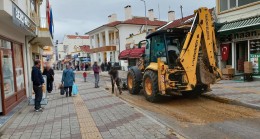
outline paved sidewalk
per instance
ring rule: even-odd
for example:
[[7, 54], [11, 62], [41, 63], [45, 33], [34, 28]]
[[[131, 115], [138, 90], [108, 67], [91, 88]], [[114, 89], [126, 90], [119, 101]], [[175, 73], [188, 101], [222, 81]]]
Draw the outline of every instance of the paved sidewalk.
[[[77, 82], [80, 91], [79, 95], [71, 97], [60, 96], [57, 89], [55, 93], [49, 94], [49, 103], [42, 112], [34, 112], [33, 106], [26, 106], [17, 116], [12, 118], [12, 123], [10, 120], [10, 125], [6, 125], [5, 129], [1, 129], [1, 133], [0, 138], [3, 139], [46, 139], [50, 138], [57, 139], [82, 139], [93, 139], [97, 138], [112, 139], [131, 139], [138, 138], [142, 139], [144, 138], [148, 139], [159, 138], [178, 138], [176, 134], [171, 130], [146, 116], [132, 106], [127, 104], [117, 97], [112, 95], [102, 88], [93, 88], [93, 83]], [[57, 81], [56, 86], [58, 86], [57, 82], [60, 82], [60, 74], [56, 74], [55, 79]]]
[[223, 80], [212, 86], [212, 91], [208, 93], [205, 94], [205, 96], [221, 101], [227, 102], [227, 103], [239, 105], [256, 109], [259, 109], [260, 111], [260, 81], [246, 82], [239, 81], [241, 82], [230, 80]]

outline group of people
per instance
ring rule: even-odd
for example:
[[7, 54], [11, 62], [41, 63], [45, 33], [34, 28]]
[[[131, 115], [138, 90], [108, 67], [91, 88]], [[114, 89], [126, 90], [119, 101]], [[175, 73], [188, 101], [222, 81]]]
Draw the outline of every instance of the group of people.
[[[122, 94], [122, 90], [120, 84], [121, 80], [120, 80], [118, 71], [115, 67], [110, 65], [109, 67], [108, 74], [110, 75], [112, 88], [112, 95], [114, 92], [115, 84], [116, 84], [119, 91], [119, 94]], [[97, 63], [98, 62], [94, 62], [93, 68], [95, 80], [95, 88], [98, 88], [99, 87], [98, 83], [99, 85], [99, 78], [100, 68]], [[102, 66], [103, 62], [101, 65], [101, 70], [102, 68]], [[111, 64], [110, 61], [109, 63]]]
[[51, 93], [53, 89], [54, 74], [54, 70], [49, 66], [51, 65], [47, 65], [44, 69], [43, 74], [40, 69], [41, 67], [41, 61], [39, 60], [35, 60], [34, 63], [34, 65], [32, 69], [31, 75], [31, 79], [33, 83], [33, 88], [35, 95], [35, 111], [37, 112], [42, 110], [44, 108], [42, 108], [40, 103], [42, 99], [44, 85], [44, 80], [42, 75], [46, 75], [47, 79], [47, 84], [46, 82], [47, 88], [48, 93]]
[[[48, 64], [44, 69], [43, 74], [40, 69], [41, 67], [41, 61], [39, 60], [35, 60], [34, 65], [32, 69], [31, 75], [31, 79], [33, 83], [33, 88], [35, 95], [35, 107], [34, 107], [36, 112], [41, 111], [42, 111], [41, 103], [43, 92], [44, 82], [43, 75], [47, 75], [47, 89], [48, 93], [51, 93], [53, 89], [54, 74], [54, 70]], [[72, 67], [70, 63], [66, 65], [66, 69], [63, 71], [62, 76], [61, 82], [63, 86], [64, 90], [66, 94], [66, 97], [70, 96], [71, 98], [72, 94], [72, 87], [75, 81], [75, 74]], [[110, 75], [111, 79], [112, 89], [112, 93], [114, 93], [114, 88], [116, 83], [120, 95], [122, 92], [122, 90], [120, 86], [120, 81], [121, 81], [119, 77], [118, 70], [114, 67], [110, 67], [109, 70], [108, 74]], [[99, 76], [101, 69], [97, 62], [94, 62], [93, 69], [95, 80], [95, 88], [99, 88]], [[84, 75], [83, 73], [83, 77], [86, 78], [86, 74]]]
[[101, 70], [104, 71], [110, 71], [110, 70], [112, 66], [111, 62], [104, 62], [106, 63], [102, 62], [101, 65]]
[[80, 64], [75, 65], [75, 68], [74, 69], [78, 71], [87, 71], [89, 69], [90, 65], [90, 63], [82, 63], [79, 65]]

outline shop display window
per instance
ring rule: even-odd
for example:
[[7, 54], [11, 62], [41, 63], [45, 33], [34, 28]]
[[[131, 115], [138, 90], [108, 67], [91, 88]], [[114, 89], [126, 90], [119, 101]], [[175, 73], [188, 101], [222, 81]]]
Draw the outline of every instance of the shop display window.
[[17, 91], [19, 91], [25, 88], [24, 80], [23, 61], [22, 50], [22, 46], [17, 44], [13, 44], [14, 55], [15, 69], [16, 75], [15, 73], [16, 77], [15, 76], [16, 80]]
[[11, 42], [3, 40], [2, 41], [1, 51], [2, 55], [2, 67], [3, 79], [3, 83], [5, 98], [7, 98], [13, 95], [15, 91], [14, 86], [14, 81], [13, 64], [12, 51]]
[[250, 60], [252, 63], [253, 72], [258, 74], [260, 73], [259, 71], [260, 55], [260, 39], [256, 40], [251, 40], [250, 43]]

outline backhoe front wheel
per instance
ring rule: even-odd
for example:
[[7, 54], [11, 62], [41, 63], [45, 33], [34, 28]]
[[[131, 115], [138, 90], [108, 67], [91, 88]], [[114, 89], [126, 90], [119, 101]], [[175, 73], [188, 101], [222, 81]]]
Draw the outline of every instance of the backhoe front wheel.
[[137, 76], [133, 70], [131, 70], [128, 72], [127, 79], [127, 87], [129, 91], [130, 94], [138, 94], [140, 92], [141, 88], [140, 86], [141, 82], [142, 81], [138, 81], [137, 78], [138, 74]]
[[147, 100], [151, 102], [155, 102], [158, 101], [158, 96], [159, 98], [158, 91], [159, 93], [158, 84], [158, 77], [157, 72], [156, 72], [149, 70], [144, 73], [143, 84], [144, 94]]

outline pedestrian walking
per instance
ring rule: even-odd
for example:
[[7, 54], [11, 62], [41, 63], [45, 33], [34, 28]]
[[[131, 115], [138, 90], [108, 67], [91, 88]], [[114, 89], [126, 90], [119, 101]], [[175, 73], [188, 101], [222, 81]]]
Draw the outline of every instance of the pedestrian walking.
[[84, 72], [83, 73], [84, 82], [86, 82], [87, 74], [88, 73]]
[[110, 71], [111, 70], [111, 66], [112, 66], [110, 61], [109, 63], [108, 61], [107, 70]]
[[119, 94], [122, 94], [122, 90], [120, 86], [120, 83], [121, 79], [120, 81], [118, 70], [113, 66], [112, 68], [111, 66], [111, 70], [107, 73], [109, 73], [111, 79], [112, 89], [112, 95], [114, 93], [114, 89], [115, 85], [116, 84], [119, 91]]
[[85, 71], [87, 71], [89, 66], [88, 67], [88, 63], [86, 63], [85, 66]]
[[105, 60], [104, 67], [104, 71], [109, 71], [107, 69], [107, 65], [108, 65], [106, 61]]
[[72, 88], [73, 84], [75, 81], [75, 74], [72, 69], [70, 64], [68, 64], [67, 66], [66, 64], [66, 69], [64, 70], [62, 75], [62, 79], [61, 81], [64, 87], [64, 89], [66, 93], [66, 97], [70, 96], [71, 98], [72, 94]]
[[51, 65], [47, 65], [43, 72], [44, 73], [42, 74], [47, 76], [47, 89], [48, 93], [51, 93], [53, 89], [54, 74], [54, 70], [49, 66]]
[[33, 83], [33, 90], [35, 94], [35, 107], [34, 107], [36, 112], [41, 111], [42, 111], [42, 108], [40, 103], [41, 103], [43, 92], [42, 88], [44, 83], [44, 80], [42, 74], [40, 70], [41, 65], [41, 61], [39, 60], [35, 60], [34, 62], [34, 66], [32, 67], [31, 78], [31, 79]]
[[95, 79], [95, 88], [99, 88], [99, 84], [98, 86], [99, 80], [99, 76], [100, 68], [97, 64], [97, 62], [94, 62], [93, 68]]
[[102, 61], [101, 66], [102, 73], [104, 70], [104, 63]]

